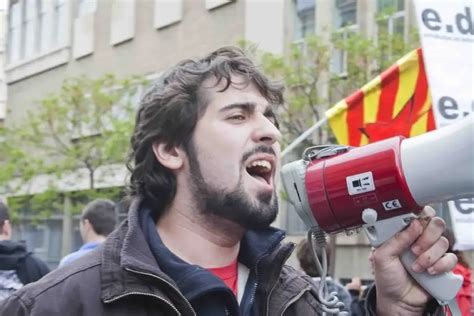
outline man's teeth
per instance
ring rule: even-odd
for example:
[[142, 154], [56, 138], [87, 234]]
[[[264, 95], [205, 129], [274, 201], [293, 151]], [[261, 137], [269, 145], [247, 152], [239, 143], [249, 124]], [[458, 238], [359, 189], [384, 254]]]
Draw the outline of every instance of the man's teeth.
[[254, 161], [248, 166], [253, 167], [257, 167], [257, 166], [265, 168], [269, 170], [273, 169], [272, 168], [271, 163], [265, 160], [258, 160]]

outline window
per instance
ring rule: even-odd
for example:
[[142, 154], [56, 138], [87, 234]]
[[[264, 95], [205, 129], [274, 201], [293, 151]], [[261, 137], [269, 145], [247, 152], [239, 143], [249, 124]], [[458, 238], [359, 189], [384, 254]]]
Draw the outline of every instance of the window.
[[26, 227], [24, 238], [28, 248], [40, 257], [44, 259], [46, 258], [47, 250], [47, 230], [45, 225], [34, 225], [29, 222]]
[[404, 9], [404, 0], [377, 0], [377, 8], [379, 12], [381, 12], [387, 9], [392, 9], [398, 12], [399, 11], [403, 11]]
[[53, 27], [54, 33], [53, 42], [53, 46], [61, 46], [65, 44], [67, 36], [68, 28], [66, 27], [67, 23], [67, 9], [66, 0], [56, 0], [54, 8], [54, 14]]
[[[345, 42], [354, 33], [358, 32], [357, 17], [357, 0], [335, 0], [333, 8], [333, 18], [335, 31], [336, 42], [339, 41]], [[331, 61], [331, 72], [344, 76], [347, 74], [347, 52], [342, 49], [335, 49]]]
[[64, 47], [67, 43], [68, 29], [67, 25], [68, 15], [68, 4], [67, 0], [19, 0], [10, 2], [10, 12], [8, 22], [8, 62], [9, 64], [30, 60], [59, 47]]
[[[330, 68], [331, 66], [331, 72], [339, 75], [343, 76], [347, 75], [348, 55], [347, 51], [343, 49], [336, 49], [332, 56], [331, 63]], [[335, 33], [335, 38], [336, 42], [339, 41], [345, 42], [349, 39], [351, 35], [358, 32], [358, 25], [351, 25], [342, 28]]]
[[377, 5], [377, 11], [378, 15], [377, 19], [377, 23], [379, 31], [386, 31], [390, 34], [398, 34], [402, 36], [404, 35], [405, 15], [404, 4], [404, 0], [378, 0]]
[[49, 50], [52, 45], [52, 31], [51, 33], [52, 27], [52, 14], [51, 5], [50, 1], [46, 0], [41, 0], [43, 1], [39, 1], [39, 5], [38, 28], [39, 28], [38, 32], [40, 33], [39, 39], [39, 49], [41, 53], [45, 53]]
[[[386, 46], [385, 49], [386, 52], [383, 57], [384, 58], [383, 62], [391, 63], [392, 56], [398, 56], [399, 50], [403, 50], [403, 45], [406, 41], [405, 28], [405, 9], [403, 0], [377, 0], [377, 40], [380, 41], [379, 45]], [[384, 68], [387, 65], [379, 65]]]
[[334, 17], [336, 29], [340, 29], [340, 28], [355, 24], [357, 23], [357, 0], [337, 0], [333, 3], [335, 4], [334, 11]]
[[167, 1], [159, 0], [155, 0], [154, 7], [154, 27], [158, 29], [162, 28], [180, 21], [182, 18], [183, 5], [182, 0], [171, 0]]
[[19, 223], [13, 226], [13, 239], [24, 241], [28, 251], [32, 251], [35, 255], [47, 263], [50, 268], [56, 268], [61, 258], [62, 242], [62, 229], [63, 231], [62, 221], [57, 215], [53, 215], [54, 218], [50, 219], [40, 219], [32, 220], [31, 216], [27, 216], [22, 218]]
[[[78, 0], [77, 14], [74, 22], [73, 33], [73, 58], [78, 59], [87, 56], [93, 53], [94, 49], [94, 27], [95, 13], [97, 5], [97, 0]], [[68, 1], [66, 0], [58, 0], [61, 1]]]
[[[97, 5], [97, 1], [95, 0], [79, 0], [78, 2], [77, 17], [80, 17], [85, 16], [90, 14], [95, 13]], [[66, 0], [61, 0], [64, 1]]]
[[296, 13], [295, 22], [295, 28], [294, 39], [299, 40], [303, 39], [308, 35], [315, 32], [315, 0], [295, 0], [295, 9]]
[[22, 21], [22, 11], [21, 13], [22, 8], [21, 4], [18, 0], [18, 2], [12, 4], [10, 8], [8, 35], [9, 41], [8, 52], [9, 62], [15, 62], [21, 59], [22, 52], [21, 54], [22, 46], [21, 37]]
[[110, 45], [116, 45], [122, 43], [131, 39], [134, 37], [135, 29], [135, 7], [136, 5], [134, 0], [130, 0], [126, 1], [117, 0], [112, 2], [111, 24], [110, 35]]
[[25, 17], [23, 21], [24, 30], [25, 34], [25, 56], [32, 56], [38, 53], [38, 37], [36, 33], [38, 29], [36, 26], [39, 11], [37, 6], [38, 2], [37, 0], [25, 0], [26, 6], [24, 7], [25, 13]]

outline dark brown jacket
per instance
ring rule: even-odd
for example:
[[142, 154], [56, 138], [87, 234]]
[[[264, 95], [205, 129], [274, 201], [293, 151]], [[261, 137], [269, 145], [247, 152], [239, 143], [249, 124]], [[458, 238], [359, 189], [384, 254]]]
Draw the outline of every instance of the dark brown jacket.
[[[128, 220], [123, 222], [120, 227], [109, 236], [102, 246], [67, 266], [57, 269], [39, 281], [25, 287], [3, 302], [0, 308], [0, 315], [35, 315], [39, 316], [72, 315], [88, 315], [92, 316], [105, 315], [195, 315], [190, 303], [186, 300], [172, 280], [159, 269], [138, 223], [138, 204], [133, 202]], [[265, 286], [260, 287], [256, 294], [260, 315], [318, 315], [323, 313], [319, 303], [315, 298], [314, 285], [309, 277], [283, 264], [295, 246], [282, 243], [269, 255], [268, 260], [273, 263], [267, 271]]]

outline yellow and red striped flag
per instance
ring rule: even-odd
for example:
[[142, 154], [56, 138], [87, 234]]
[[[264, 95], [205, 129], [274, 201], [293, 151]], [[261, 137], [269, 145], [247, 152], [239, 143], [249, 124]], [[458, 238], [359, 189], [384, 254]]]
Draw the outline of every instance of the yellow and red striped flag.
[[377, 77], [348, 97], [340, 101], [326, 112], [329, 123], [339, 143], [354, 146], [360, 146], [398, 135], [409, 137], [418, 135], [434, 129], [435, 125], [428, 85], [423, 61], [422, 50], [419, 48], [406, 55]]

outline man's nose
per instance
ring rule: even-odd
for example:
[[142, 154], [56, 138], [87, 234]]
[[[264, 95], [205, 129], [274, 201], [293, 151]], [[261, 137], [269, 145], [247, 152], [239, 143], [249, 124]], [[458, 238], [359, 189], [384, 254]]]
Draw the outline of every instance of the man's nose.
[[253, 133], [253, 140], [258, 143], [265, 143], [269, 145], [273, 145], [276, 142], [280, 141], [281, 137], [281, 134], [279, 130], [272, 121], [270, 121], [268, 117], [262, 115], [257, 117], [256, 127]]

